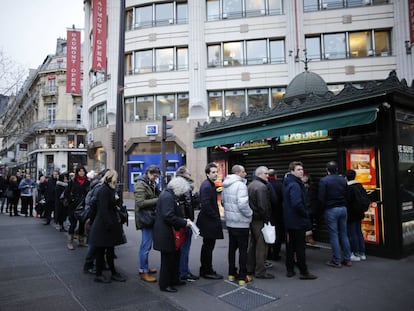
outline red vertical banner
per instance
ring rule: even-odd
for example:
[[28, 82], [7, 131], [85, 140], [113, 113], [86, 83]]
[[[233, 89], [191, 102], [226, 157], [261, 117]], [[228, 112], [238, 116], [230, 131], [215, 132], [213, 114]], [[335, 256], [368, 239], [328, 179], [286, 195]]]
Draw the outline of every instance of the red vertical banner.
[[73, 94], [81, 94], [81, 33], [77, 30], [72, 29], [67, 31], [67, 55], [66, 88], [66, 92]]
[[411, 44], [414, 43], [414, 0], [408, 0], [408, 6], [409, 20], [410, 38]]
[[99, 71], [106, 71], [106, 50], [107, 28], [107, 11], [106, 0], [93, 0], [93, 8], [92, 6], [93, 14], [93, 30], [92, 35], [93, 35], [92, 58], [92, 70]]

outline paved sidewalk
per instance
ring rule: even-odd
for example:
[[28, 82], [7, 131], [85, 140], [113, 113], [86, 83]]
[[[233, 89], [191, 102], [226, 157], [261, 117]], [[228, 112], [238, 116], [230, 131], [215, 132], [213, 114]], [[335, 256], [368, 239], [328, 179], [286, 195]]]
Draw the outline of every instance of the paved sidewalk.
[[[137, 278], [138, 267], [137, 251], [140, 239], [140, 232], [136, 230], [132, 210], [130, 214], [129, 226], [125, 227], [128, 243], [116, 248], [116, 267], [129, 278], [125, 283], [98, 284], [93, 281], [93, 276], [84, 274], [82, 270], [83, 261], [86, 254], [86, 248], [78, 248], [73, 251], [66, 250], [66, 234], [58, 232], [53, 226], [42, 226], [42, 219], [19, 217], [11, 217], [0, 213], [0, 311], [17, 310], [139, 310], [195, 310], [199, 311], [226, 310], [232, 311], [243, 310], [374, 310], [392, 310], [405, 311], [414, 310], [414, 255], [397, 261], [369, 256], [367, 261], [355, 263], [351, 268], [345, 267], [338, 269], [328, 267], [324, 264], [330, 257], [330, 250], [325, 248], [308, 248], [307, 253], [309, 270], [318, 276], [318, 280], [299, 280], [298, 276], [291, 278], [286, 277], [283, 262], [271, 262], [275, 265], [269, 270], [277, 276], [272, 280], [255, 279], [251, 285], [243, 288], [225, 280], [218, 281], [201, 279], [181, 287], [177, 293], [168, 293], [160, 292], [157, 283], [144, 283]], [[224, 231], [225, 239], [217, 241], [214, 253], [214, 267], [219, 274], [227, 275], [227, 232]], [[193, 240], [190, 262], [190, 267], [194, 275], [198, 273], [201, 238]], [[158, 252], [150, 251], [150, 266], [159, 269], [160, 256]], [[125, 200], [129, 209], [133, 208], [133, 200]]]

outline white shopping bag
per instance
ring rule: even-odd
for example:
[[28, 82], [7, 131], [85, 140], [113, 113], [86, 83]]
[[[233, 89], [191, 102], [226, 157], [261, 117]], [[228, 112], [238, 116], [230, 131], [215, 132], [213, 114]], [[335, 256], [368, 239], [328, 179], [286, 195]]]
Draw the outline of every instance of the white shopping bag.
[[266, 243], [271, 244], [275, 243], [276, 237], [276, 235], [275, 226], [271, 225], [270, 221], [269, 223], [265, 223], [263, 228], [261, 229], [264, 239]]

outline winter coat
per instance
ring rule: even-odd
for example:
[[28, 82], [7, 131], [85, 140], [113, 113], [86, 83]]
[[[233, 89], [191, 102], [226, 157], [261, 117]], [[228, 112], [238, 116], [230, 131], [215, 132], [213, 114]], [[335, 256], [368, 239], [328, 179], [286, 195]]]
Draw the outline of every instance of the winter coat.
[[253, 220], [260, 220], [266, 223], [271, 221], [271, 205], [270, 192], [267, 186], [267, 182], [258, 177], [252, 181], [248, 186], [248, 190], [249, 202], [250, 207], [253, 211]]
[[299, 178], [292, 174], [287, 174], [283, 181], [284, 189], [283, 197], [284, 199], [283, 205], [284, 209], [284, 220], [286, 229], [307, 230], [311, 229], [312, 225], [310, 217], [310, 212], [307, 200], [306, 190], [303, 183]]
[[90, 183], [88, 179], [85, 179], [84, 183], [82, 185], [77, 181], [75, 176], [75, 178], [69, 182], [67, 190], [70, 198], [71, 203], [69, 207], [73, 211], [79, 204], [83, 202], [83, 205], [87, 194], [90, 188]]
[[96, 204], [92, 206], [93, 212], [96, 215], [90, 230], [88, 241], [89, 244], [96, 247], [111, 247], [125, 243], [123, 230], [118, 218], [115, 194], [115, 190], [110, 187], [107, 183], [104, 183], [98, 191]]
[[348, 222], [360, 221], [360, 220], [364, 219], [365, 215], [365, 212], [360, 211], [359, 204], [360, 204], [358, 201], [360, 197], [359, 193], [361, 191], [365, 192], [366, 191], [360, 183], [354, 180], [352, 180], [347, 183], [348, 184], [347, 199], [347, 211], [348, 219], [347, 217]]
[[151, 185], [148, 179], [144, 176], [140, 176], [136, 182], [134, 186], [135, 210], [135, 222], [137, 230], [141, 229], [141, 225], [139, 219], [139, 209], [145, 209], [156, 210], [157, 201], [160, 193], [159, 189], [155, 186], [157, 184]]
[[46, 202], [53, 205], [55, 202], [55, 196], [57, 179], [52, 177], [48, 179], [46, 186], [45, 196]]
[[318, 196], [319, 201], [324, 210], [336, 207], [345, 207], [347, 203], [346, 199], [347, 187], [347, 183], [344, 177], [340, 175], [334, 174], [329, 174], [321, 179], [319, 183]]
[[163, 252], [171, 252], [175, 251], [175, 243], [174, 230], [177, 230], [186, 226], [187, 222], [180, 208], [178, 198], [188, 191], [190, 191], [190, 185], [183, 177], [176, 177], [171, 180], [164, 191], [161, 194], [157, 202], [157, 211], [156, 218], [153, 230], [153, 245], [154, 249]]
[[203, 238], [212, 239], [224, 239], [223, 235], [221, 219], [218, 206], [217, 197], [217, 193], [216, 188], [214, 183], [207, 178], [201, 185], [199, 191], [200, 206], [200, 210], [199, 214], [197, 218], [197, 225], [200, 230], [200, 234]]
[[232, 228], [249, 228], [252, 218], [253, 213], [249, 205], [249, 200], [247, 188], [246, 183], [247, 181], [241, 177], [235, 174], [231, 174], [226, 177], [223, 183], [222, 199], [224, 207], [226, 226]]

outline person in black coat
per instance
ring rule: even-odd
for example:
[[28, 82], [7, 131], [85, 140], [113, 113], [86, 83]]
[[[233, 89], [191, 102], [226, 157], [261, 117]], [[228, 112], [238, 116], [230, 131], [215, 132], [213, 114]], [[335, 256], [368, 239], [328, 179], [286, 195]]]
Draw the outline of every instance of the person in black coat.
[[174, 231], [191, 225], [190, 220], [184, 218], [179, 203], [179, 198], [185, 193], [191, 189], [189, 182], [182, 177], [176, 177], [170, 181], [166, 188], [161, 194], [157, 202], [157, 211], [153, 234], [153, 239], [154, 249], [161, 252], [161, 265], [159, 277], [159, 286], [161, 291], [176, 292], [175, 285], [184, 285], [186, 282], [179, 279], [179, 267], [180, 249], [176, 248]]
[[55, 205], [56, 199], [56, 184], [58, 179], [59, 173], [58, 171], [53, 171], [52, 176], [47, 178], [46, 184], [45, 195], [45, 215], [46, 221], [43, 225], [49, 225], [51, 221], [52, 212], [53, 214], [54, 212], [54, 217], [56, 221], [55, 208], [56, 204]]
[[[127, 279], [116, 271], [114, 263], [114, 247], [125, 243], [123, 230], [117, 214], [117, 197], [115, 189], [118, 176], [117, 172], [109, 169], [101, 179], [102, 186], [99, 188], [96, 199], [96, 204], [90, 206], [90, 217], [92, 224], [88, 240], [89, 244], [95, 247], [96, 265], [96, 273], [95, 282], [104, 283], [108, 283], [112, 280], [123, 282]], [[105, 252], [106, 254], [106, 259], [112, 274], [111, 279], [102, 274], [105, 262]]]
[[217, 193], [215, 185], [218, 175], [218, 169], [216, 163], [208, 163], [205, 169], [205, 173], [207, 178], [201, 185], [199, 190], [200, 210], [197, 220], [197, 225], [200, 231], [200, 234], [203, 238], [203, 243], [201, 249], [200, 260], [201, 264], [200, 271], [200, 276], [209, 279], [223, 279], [222, 275], [216, 273], [213, 268], [212, 264], [213, 252], [215, 245], [217, 239], [223, 239], [222, 225], [217, 200]]

